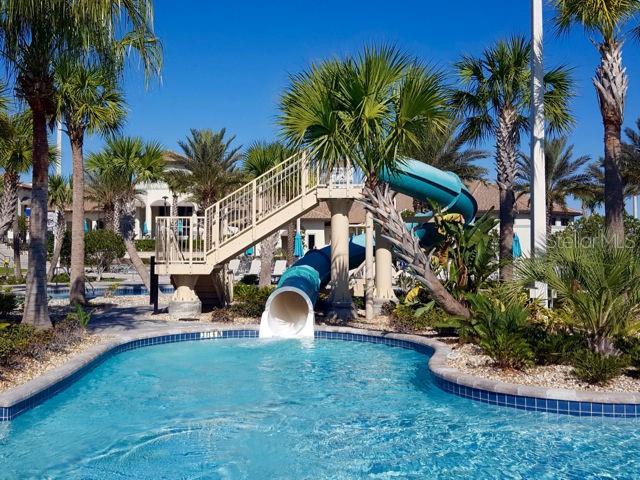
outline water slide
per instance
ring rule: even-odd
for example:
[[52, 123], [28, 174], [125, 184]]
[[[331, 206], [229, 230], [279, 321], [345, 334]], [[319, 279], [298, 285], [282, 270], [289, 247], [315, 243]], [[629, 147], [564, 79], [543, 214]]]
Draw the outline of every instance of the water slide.
[[[279, 337], [283, 338], [302, 337], [314, 337], [314, 306], [321, 288], [329, 282], [331, 269], [331, 245], [318, 250], [310, 250], [282, 275], [277, 287], [267, 300], [260, 327], [260, 337]], [[396, 172], [385, 172], [380, 176], [381, 180], [388, 183], [394, 191], [405, 194], [422, 201], [435, 203], [448, 213], [456, 213], [462, 215], [466, 223], [470, 223], [474, 220], [478, 204], [456, 174], [450, 172], [446, 172], [418, 161], [408, 160], [401, 165]], [[351, 238], [349, 245], [349, 269], [356, 268], [365, 261], [365, 241], [364, 234]], [[432, 228], [416, 225], [414, 231], [423, 244], [428, 243]]]

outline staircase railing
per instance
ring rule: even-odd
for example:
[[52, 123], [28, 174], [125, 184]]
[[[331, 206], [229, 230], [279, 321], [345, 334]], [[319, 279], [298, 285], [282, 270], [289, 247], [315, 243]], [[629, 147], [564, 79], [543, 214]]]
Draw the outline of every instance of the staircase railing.
[[156, 217], [157, 224], [156, 259], [157, 263], [172, 264], [204, 264], [210, 254], [263, 222], [269, 221], [274, 214], [311, 193], [318, 188], [341, 189], [362, 186], [362, 177], [348, 160], [328, 171], [321, 172], [315, 162], [311, 162], [307, 152], [299, 152], [223, 198], [205, 210], [204, 217]]
[[205, 210], [205, 222], [207, 226], [206, 249], [207, 254], [227, 243], [264, 220], [283, 207], [311, 191], [318, 183], [318, 170], [310, 165], [305, 152], [294, 155], [286, 160], [225, 197]]

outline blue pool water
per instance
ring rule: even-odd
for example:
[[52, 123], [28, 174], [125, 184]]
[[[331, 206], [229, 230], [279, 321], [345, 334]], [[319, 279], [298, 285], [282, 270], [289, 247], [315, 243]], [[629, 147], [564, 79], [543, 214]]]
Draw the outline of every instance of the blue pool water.
[[582, 418], [516, 410], [483, 404], [448, 394], [433, 385], [426, 367], [427, 357], [416, 352], [383, 345], [326, 340], [304, 342], [239, 340], [188, 342], [147, 347], [114, 356], [56, 397], [10, 422], [0, 423], [0, 478], [111, 479], [236, 479], [465, 478], [543, 478], [554, 479], [637, 478], [640, 474], [640, 424], [634, 419]]
[[[138, 295], [148, 295], [149, 293], [148, 289], [141, 285], [123, 285], [125, 286], [120, 286], [110, 292], [110, 295], [115, 296]], [[47, 290], [48, 296], [55, 299], [68, 298], [69, 296], [69, 286], [49, 286]], [[110, 290], [106, 287], [97, 287], [93, 288], [89, 287], [86, 290], [86, 294], [87, 298], [93, 298], [102, 296]], [[174, 288], [170, 285], [159, 285], [159, 291], [162, 293], [174, 293]]]

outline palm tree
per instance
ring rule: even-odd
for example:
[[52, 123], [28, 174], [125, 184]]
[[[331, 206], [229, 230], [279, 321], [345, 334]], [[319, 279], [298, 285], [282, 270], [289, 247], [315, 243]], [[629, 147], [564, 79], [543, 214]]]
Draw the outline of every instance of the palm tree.
[[[425, 131], [443, 131], [449, 119], [446, 91], [441, 74], [426, 68], [392, 47], [370, 47], [354, 58], [327, 61], [293, 77], [281, 100], [280, 124], [284, 135], [295, 148], [309, 148], [323, 169], [328, 170], [340, 165], [348, 157], [364, 175], [370, 202], [374, 197], [383, 196], [379, 176], [382, 172], [395, 170], [402, 158], [400, 153], [418, 145], [418, 136]], [[457, 315], [468, 316], [470, 312], [446, 291], [429, 268], [420, 274], [432, 296], [447, 312]], [[368, 305], [373, 286], [373, 277], [368, 273], [366, 286]], [[373, 272], [372, 265], [367, 265], [367, 272]], [[391, 200], [386, 206], [395, 209]]]
[[109, 139], [101, 152], [90, 155], [87, 162], [87, 167], [90, 177], [90, 190], [93, 190], [94, 181], [101, 181], [113, 190], [114, 216], [117, 220], [118, 230], [123, 238], [127, 252], [134, 267], [138, 273], [144, 285], [149, 288], [149, 274], [144, 264], [137, 253], [134, 242], [135, 204], [139, 191], [138, 186], [143, 183], [161, 180], [164, 172], [164, 149], [158, 144], [154, 142], [144, 142], [138, 137], [119, 137]]
[[85, 133], [106, 135], [115, 133], [125, 118], [125, 113], [123, 96], [117, 85], [114, 73], [105, 66], [86, 66], [74, 59], [64, 58], [56, 63], [54, 72], [57, 91], [56, 99], [58, 116], [63, 119], [64, 126], [70, 141], [73, 167], [73, 186], [72, 229], [70, 279], [70, 303], [86, 304], [84, 262], [84, 175], [84, 155], [83, 150]]
[[[455, 64], [461, 84], [460, 89], [453, 93], [453, 104], [466, 117], [463, 123], [462, 134], [471, 139], [479, 142], [493, 136], [495, 140], [495, 153], [498, 185], [500, 194], [500, 228], [499, 251], [502, 265], [500, 271], [500, 279], [507, 280], [512, 278], [513, 267], [511, 262], [514, 219], [515, 187], [518, 148], [522, 131], [529, 126], [529, 118], [531, 71], [530, 67], [531, 45], [521, 37], [513, 37], [508, 40], [502, 40], [485, 50], [480, 57], [465, 56]], [[572, 81], [568, 70], [561, 66], [544, 74], [544, 92], [545, 115], [552, 130], [563, 131], [573, 123], [568, 110], [568, 102], [572, 95]]]
[[31, 168], [32, 152], [31, 114], [27, 111], [8, 116], [4, 122], [2, 136], [0, 140], [0, 167], [4, 170], [3, 181], [3, 192], [0, 207], [0, 237], [5, 234], [10, 224], [13, 232], [14, 277], [18, 280], [22, 280], [22, 275], [20, 255], [19, 220], [20, 213], [17, 208], [17, 192], [20, 174], [27, 172]]
[[113, 58], [120, 62], [128, 51], [138, 51], [146, 72], [159, 69], [160, 58], [152, 29], [153, 21], [153, 8], [150, 0], [127, 2], [112, 0], [81, 2], [68, 0], [50, 1], [17, 1], [2, 0], [0, 4], [0, 50], [6, 66], [16, 77], [15, 94], [29, 106], [33, 117], [33, 153], [29, 264], [23, 318], [23, 322], [40, 327], [51, 327], [48, 310], [46, 272], [47, 191], [48, 183], [49, 151], [47, 135], [48, 120], [55, 116], [55, 89], [53, 67], [55, 60], [63, 56], [82, 59]]
[[[243, 168], [244, 172], [255, 178], [261, 175], [281, 163], [295, 153], [280, 142], [255, 142], [248, 148], [243, 157]], [[266, 286], [271, 284], [271, 276], [274, 253], [279, 236], [279, 231], [261, 241], [260, 245], [261, 267], [259, 278], [259, 286]], [[290, 247], [293, 247], [293, 237], [294, 233], [288, 231]], [[289, 222], [287, 226], [291, 226], [293, 222]]]
[[54, 249], [46, 279], [50, 282], [53, 277], [61, 254], [64, 236], [66, 228], [65, 210], [72, 204], [72, 191], [71, 182], [67, 178], [57, 175], [53, 175], [49, 177], [48, 200], [49, 208], [55, 212], [56, 216], [56, 228], [54, 232]]
[[557, 10], [555, 21], [559, 31], [566, 31], [574, 24], [580, 24], [590, 37], [596, 36], [597, 48], [600, 55], [600, 62], [593, 80], [597, 95], [604, 128], [604, 182], [605, 226], [608, 234], [621, 243], [624, 239], [624, 185], [619, 163], [622, 150], [621, 131], [624, 115], [625, 100], [628, 87], [628, 78], [622, 62], [622, 52], [623, 38], [621, 32], [626, 23], [635, 17], [640, 11], [640, 0], [600, 0], [596, 2], [580, 0], [553, 0]]
[[465, 147], [469, 140], [459, 131], [462, 121], [454, 118], [447, 126], [443, 132], [423, 132], [418, 141], [418, 145], [408, 149], [405, 155], [443, 170], [455, 173], [464, 183], [483, 179], [487, 173], [486, 169], [475, 164], [475, 162], [488, 158], [490, 154], [484, 150]]
[[199, 130], [191, 129], [189, 137], [184, 141], [177, 142], [183, 152], [179, 157], [182, 162], [183, 170], [176, 171], [174, 175], [180, 190], [189, 194], [191, 201], [199, 206], [200, 210], [205, 210], [233, 189], [241, 185], [243, 176], [237, 165], [241, 159], [241, 146], [232, 146], [235, 135], [225, 139], [226, 129], [222, 128], [218, 133], [208, 129]]
[[[566, 197], [570, 195], [577, 196], [585, 193], [585, 186], [589, 185], [591, 177], [588, 173], [584, 171], [584, 167], [591, 161], [591, 156], [585, 155], [573, 158], [573, 145], [567, 145], [567, 137], [557, 137], [545, 143], [545, 160], [546, 218], [547, 236], [551, 233], [550, 219], [553, 205], [557, 205], [563, 208], [567, 207]], [[517, 184], [515, 189], [529, 194], [532, 183], [532, 163], [529, 156], [521, 152], [518, 158]]]

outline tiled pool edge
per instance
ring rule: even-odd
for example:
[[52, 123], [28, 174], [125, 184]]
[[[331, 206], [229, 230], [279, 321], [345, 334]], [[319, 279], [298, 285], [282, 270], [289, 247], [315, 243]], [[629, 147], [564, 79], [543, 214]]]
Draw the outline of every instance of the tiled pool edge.
[[[516, 385], [472, 376], [447, 366], [446, 357], [451, 351], [449, 347], [437, 340], [413, 335], [380, 332], [344, 327], [333, 327], [319, 326], [316, 331], [316, 338], [376, 343], [411, 349], [432, 355], [429, 362], [429, 368], [439, 389], [456, 395], [485, 403], [526, 410], [583, 416], [620, 417], [640, 417], [640, 394], [628, 393], [601, 393]], [[186, 341], [234, 338], [258, 338], [258, 325], [248, 325], [244, 327], [196, 324], [185, 328], [140, 331], [137, 335], [121, 335], [89, 348], [66, 363], [20, 386], [0, 394], [0, 421], [8, 421], [49, 399], [115, 354], [145, 346]]]

